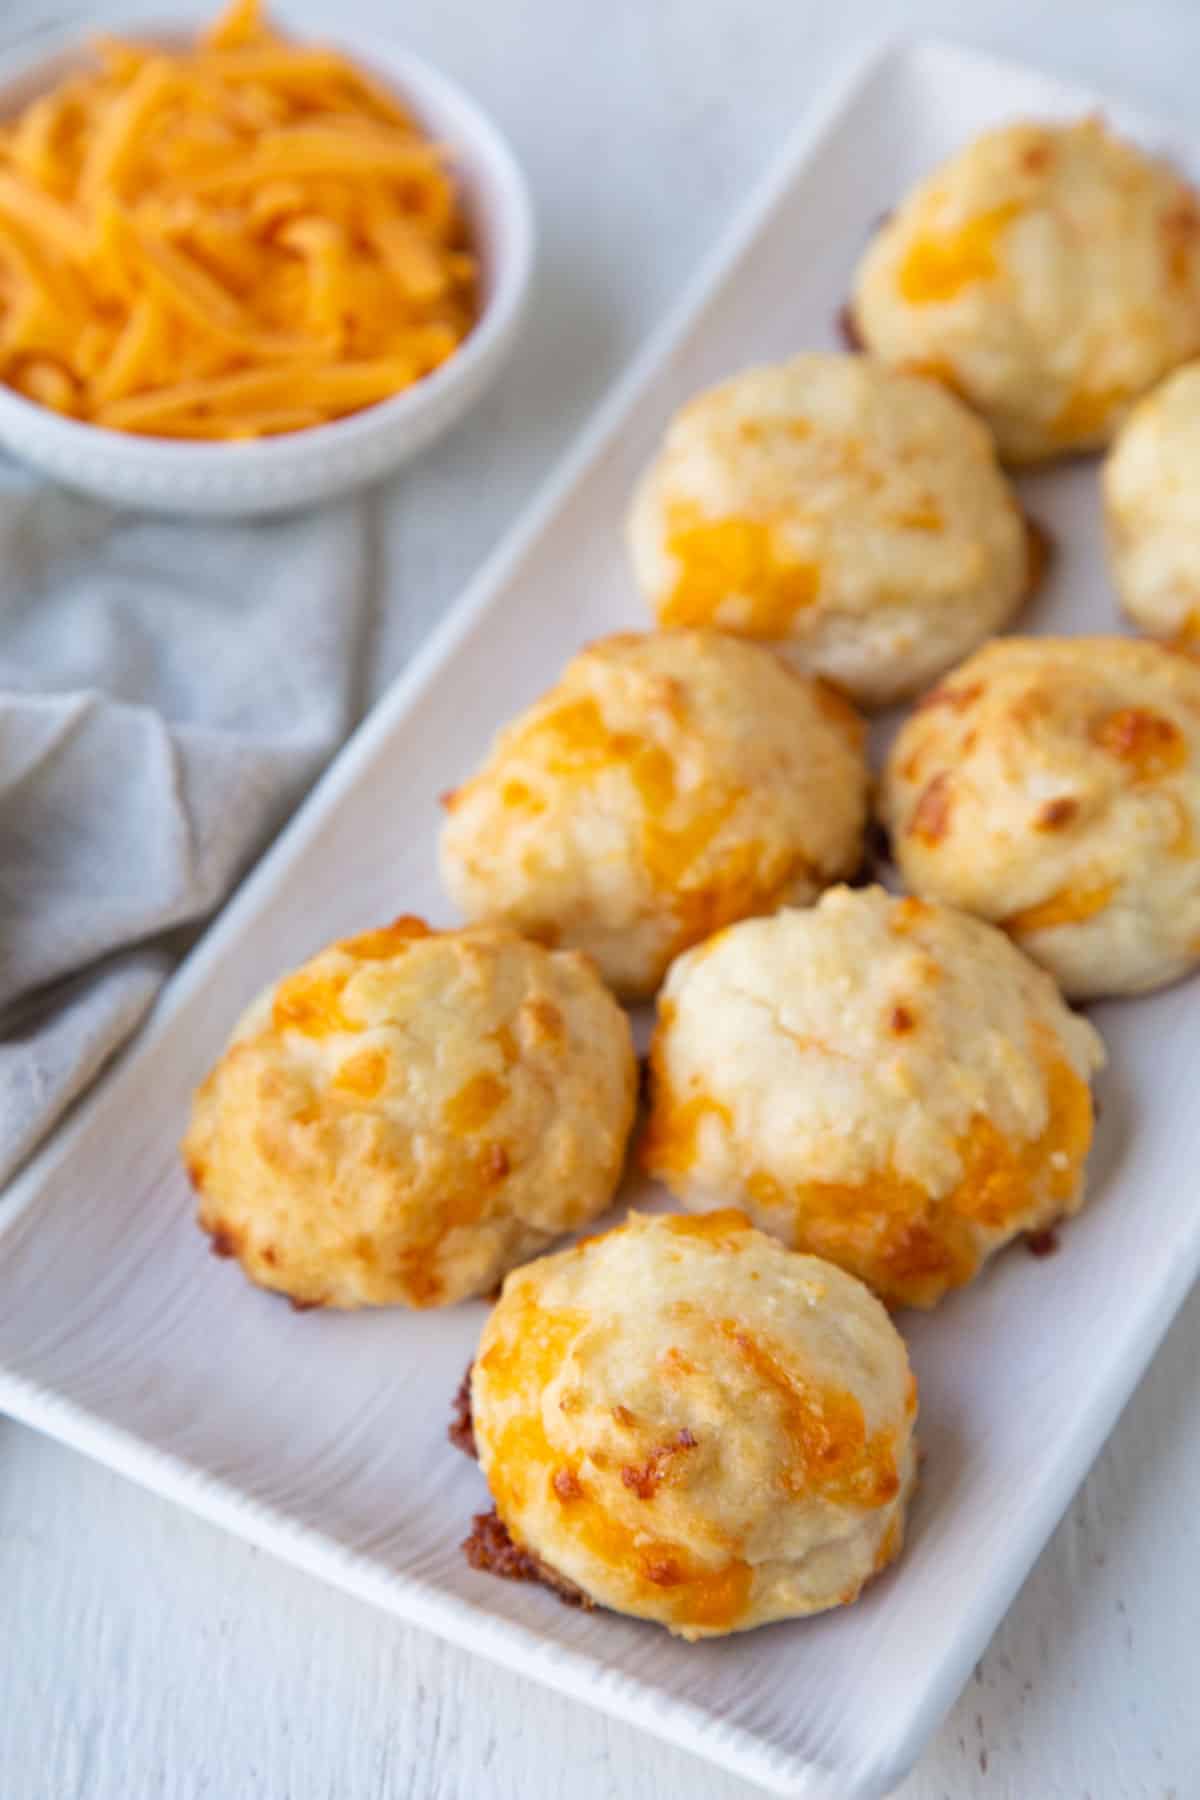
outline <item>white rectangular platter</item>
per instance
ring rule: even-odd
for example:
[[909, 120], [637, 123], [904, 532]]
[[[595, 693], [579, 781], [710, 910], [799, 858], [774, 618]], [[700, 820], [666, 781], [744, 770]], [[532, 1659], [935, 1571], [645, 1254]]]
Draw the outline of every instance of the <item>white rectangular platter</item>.
[[[892, 52], [842, 86], [790, 149], [678, 316], [615, 395], [564, 474], [362, 731], [175, 980], [144, 1038], [0, 1207], [0, 1405], [208, 1517], [381, 1606], [692, 1749], [782, 1795], [880, 1796], [902, 1778], [959, 1688], [1128, 1397], [1200, 1266], [1200, 1117], [1194, 1105], [1195, 986], [1098, 1011], [1111, 1051], [1088, 1208], [1048, 1262], [1015, 1248], [973, 1287], [928, 1317], [903, 1319], [921, 1380], [925, 1471], [901, 1564], [846, 1612], [691, 1647], [613, 1614], [570, 1611], [545, 1592], [471, 1572], [457, 1545], [486, 1496], [478, 1471], [446, 1443], [447, 1410], [484, 1318], [482, 1303], [434, 1314], [296, 1315], [206, 1253], [175, 1153], [190, 1095], [245, 1001], [272, 975], [332, 939], [409, 910], [448, 921], [434, 866], [438, 794], [469, 771], [495, 728], [542, 689], [584, 639], [645, 620], [625, 565], [619, 528], [628, 492], [671, 410], [704, 384], [748, 363], [835, 342], [833, 321], [867, 230], [904, 187], [975, 131], [1013, 115], [1077, 115], [1098, 101], [1038, 74], [935, 46]], [[1080, 464], [1029, 479], [1026, 498], [1061, 546], [1052, 585], [1026, 626], [1078, 632], [1116, 628], [1115, 602], [1101, 559], [1095, 466]], [[1200, 172], [1200, 161], [1116, 104], [1106, 108], [1119, 126]]]

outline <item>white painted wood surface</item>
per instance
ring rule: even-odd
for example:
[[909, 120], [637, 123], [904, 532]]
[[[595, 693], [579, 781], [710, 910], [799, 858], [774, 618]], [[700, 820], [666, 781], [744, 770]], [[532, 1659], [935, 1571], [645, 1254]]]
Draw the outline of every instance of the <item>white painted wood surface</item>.
[[[381, 21], [460, 77], [509, 130], [532, 178], [545, 247], [538, 298], [520, 356], [482, 411], [421, 466], [365, 509], [378, 551], [379, 607], [362, 688], [376, 693], [452, 598], [663, 310], [807, 102], [847, 50], [881, 34], [940, 31], [1107, 86], [1194, 129], [1200, 10], [1184, 0], [1097, 6], [1093, 0], [979, 0], [975, 3], [781, 0], [448, 0], [408, 13], [380, 0], [339, 0], [339, 12]], [[31, 1433], [0, 1421], [0, 1800], [400, 1800], [627, 1800], [729, 1800], [750, 1790], [690, 1759], [329, 1592]], [[927, 1757], [903, 1791], [906, 1800], [1114, 1800], [1200, 1797], [1200, 1662], [1194, 1638], [1200, 1592], [1200, 1293], [1186, 1307], [1147, 1379]], [[62, 11], [52, 0], [4, 0], [0, 42]]]

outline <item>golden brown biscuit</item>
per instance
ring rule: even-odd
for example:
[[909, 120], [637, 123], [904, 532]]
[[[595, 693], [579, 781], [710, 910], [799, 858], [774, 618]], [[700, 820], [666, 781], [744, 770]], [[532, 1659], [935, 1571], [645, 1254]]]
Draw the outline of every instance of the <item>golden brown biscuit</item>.
[[859, 1277], [889, 1303], [928, 1306], [975, 1275], [984, 1259], [1019, 1232], [1036, 1230], [1083, 1203], [1083, 1167], [1093, 1131], [1088, 1080], [1104, 1056], [1097, 1033], [1063, 1004], [1052, 982], [995, 929], [944, 907], [843, 888], [828, 891], [814, 907], [732, 927], [674, 964], [663, 992], [652, 1053], [651, 1109], [643, 1149], [644, 1164], [690, 1207], [736, 1202], [791, 1247], [827, 1257]]
[[635, 1102], [636, 1072], [628, 1022], [583, 956], [548, 951], [501, 928], [432, 933], [419, 919], [401, 918], [392, 925], [333, 945], [268, 990], [246, 1012], [224, 1054], [197, 1093], [182, 1155], [200, 1199], [199, 1220], [219, 1252], [237, 1256], [249, 1278], [306, 1306], [443, 1305], [492, 1289], [507, 1270], [605, 1209], [619, 1180]]
[[958, 668], [906, 723], [888, 758], [880, 800], [899, 867], [913, 891], [954, 904], [1000, 924], [1076, 998], [1145, 991], [1172, 981], [1200, 962], [1200, 665], [1155, 643], [1098, 637], [1070, 639], [1010, 639], [990, 644]]
[[481, 771], [449, 797], [440, 855], [445, 886], [469, 918], [494, 918], [549, 943], [586, 950], [615, 989], [631, 998], [653, 993], [673, 955], [733, 919], [812, 899], [824, 884], [855, 871], [862, 854], [868, 776], [861, 723], [849, 705], [825, 685], [791, 671], [769, 650], [710, 631], [612, 636], [574, 657], [557, 686], [501, 733]]
[[1025, 462], [1105, 445], [1131, 405], [1175, 365], [1200, 351], [1200, 211], [1194, 191], [1167, 165], [1110, 133], [1096, 117], [1067, 124], [1018, 123], [986, 132], [922, 182], [877, 232], [856, 273], [852, 317], [868, 348], [892, 364], [936, 375], [987, 418], [1007, 460]]
[[625, 1225], [511, 1275], [484, 1331], [471, 1382], [475, 1441], [500, 1517], [517, 1545], [594, 1602], [662, 1624], [687, 1639], [718, 1635], [847, 1603], [901, 1550], [906, 1502], [913, 1481], [916, 1390], [902, 1341], [882, 1308], [861, 1284], [825, 1262], [796, 1255], [753, 1229], [741, 1213], [725, 1211], [699, 1218], [632, 1216]]
[[865, 706], [881, 705], [918, 690], [1009, 619], [1032, 584], [1034, 570], [1022, 517], [989, 435], [967, 409], [936, 383], [895, 372], [869, 357], [812, 352], [775, 366], [750, 369], [697, 397], [677, 415], [633, 499], [627, 531], [636, 578], [663, 625], [711, 626], [776, 643], [796, 666], [831, 679]]

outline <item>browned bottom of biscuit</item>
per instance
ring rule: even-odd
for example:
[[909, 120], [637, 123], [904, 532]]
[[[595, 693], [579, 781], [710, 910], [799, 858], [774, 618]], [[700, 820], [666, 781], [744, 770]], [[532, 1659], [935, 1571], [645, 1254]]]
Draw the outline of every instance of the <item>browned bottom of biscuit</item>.
[[844, 346], [851, 352], [863, 352], [866, 347], [850, 303], [846, 303], [838, 311], [835, 317], [835, 324], [838, 335]]
[[449, 1440], [458, 1449], [473, 1459], [478, 1460], [477, 1446], [474, 1434], [471, 1395], [471, 1380], [473, 1363], [469, 1363], [453, 1399], [451, 1420], [448, 1429]]
[[889, 833], [880, 820], [869, 820], [864, 835], [863, 855], [858, 869], [848, 879], [848, 885], [855, 888], [869, 887], [883, 882], [894, 861]]
[[474, 1516], [470, 1535], [463, 1541], [462, 1548], [470, 1567], [508, 1580], [536, 1582], [550, 1589], [566, 1604], [590, 1611], [595, 1603], [575, 1585], [537, 1557], [515, 1543], [494, 1509]]
[[1028, 552], [1028, 576], [1026, 590], [1026, 599], [1032, 599], [1041, 588], [1053, 564], [1056, 551], [1055, 542], [1047, 528], [1039, 521], [1026, 513], [1024, 519]]
[[[461, 1547], [471, 1568], [508, 1580], [537, 1582], [554, 1592], [566, 1604], [591, 1611], [594, 1604], [577, 1586], [540, 1559], [515, 1543], [494, 1507], [490, 1512], [473, 1516], [471, 1534], [463, 1541]], [[471, 1379], [473, 1364], [469, 1364], [454, 1396], [448, 1434], [451, 1444], [477, 1461], [478, 1453], [474, 1432], [471, 1399]]]

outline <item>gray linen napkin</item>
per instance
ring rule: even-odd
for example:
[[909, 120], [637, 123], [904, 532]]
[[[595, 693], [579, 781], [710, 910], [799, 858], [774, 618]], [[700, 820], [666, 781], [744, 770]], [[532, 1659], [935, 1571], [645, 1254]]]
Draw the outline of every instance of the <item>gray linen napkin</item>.
[[216, 907], [315, 777], [352, 722], [363, 646], [370, 620], [372, 568], [364, 500], [284, 520], [251, 524], [163, 521], [123, 514], [46, 486], [0, 462], [0, 1183], [7, 1178], [145, 1015], [172, 962], [163, 934], [203, 918]]

